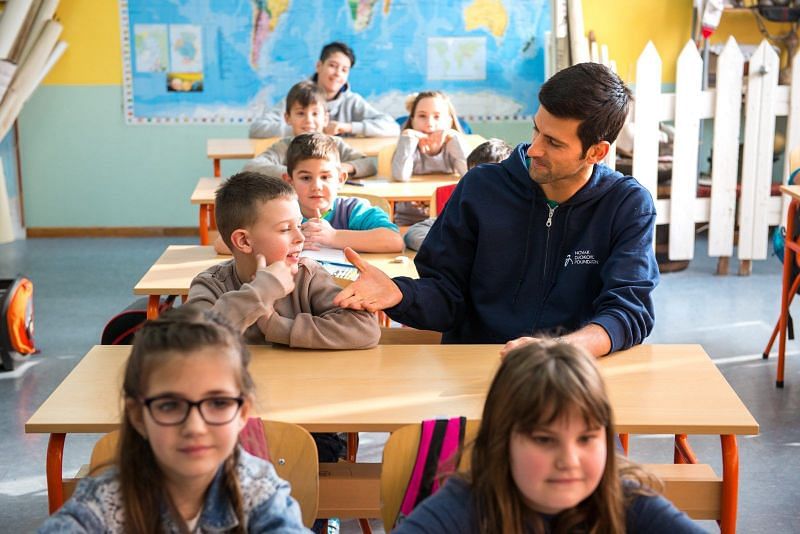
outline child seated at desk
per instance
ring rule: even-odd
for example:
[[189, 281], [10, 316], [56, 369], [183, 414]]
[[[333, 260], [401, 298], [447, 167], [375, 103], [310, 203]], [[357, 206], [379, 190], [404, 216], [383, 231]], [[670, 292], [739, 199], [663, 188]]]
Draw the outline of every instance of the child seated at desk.
[[[478, 165], [486, 163], [499, 163], [506, 159], [512, 151], [512, 147], [502, 140], [496, 138], [492, 138], [482, 143], [473, 150], [467, 158], [467, 166], [468, 170]], [[414, 250], [418, 250], [435, 222], [436, 218], [429, 218], [412, 225], [407, 231], [404, 236], [404, 241], [407, 248]]]
[[294, 188], [297, 193], [301, 212], [304, 218], [301, 228], [305, 237], [305, 249], [315, 250], [324, 247], [342, 249], [349, 247], [357, 251], [378, 253], [399, 252], [403, 251], [403, 242], [397, 226], [391, 222], [387, 214], [379, 208], [370, 205], [366, 200], [355, 197], [338, 198], [338, 190], [346, 178], [340, 169], [339, 157], [334, 140], [325, 134], [314, 133], [299, 135], [290, 144], [287, 154], [287, 173], [284, 177]]
[[[441, 173], [462, 175], [467, 172], [466, 157], [468, 149], [454, 108], [448, 97], [440, 91], [425, 91], [416, 94], [409, 107], [409, 116], [402, 128], [398, 143], [392, 158], [392, 179], [399, 181], [409, 181], [414, 174], [430, 174]], [[425, 218], [428, 210], [419, 203], [411, 202], [396, 203], [395, 220], [399, 225], [412, 224]]]
[[375, 316], [365, 312], [356, 312], [335, 307], [332, 302], [340, 288], [326, 271], [314, 261], [300, 256], [305, 239], [300, 227], [302, 216], [295, 192], [287, 182], [251, 172], [243, 172], [230, 177], [216, 192], [216, 218], [221, 237], [232, 252], [233, 259], [210, 268], [196, 277], [191, 283], [187, 302], [214, 309], [230, 320], [244, 335], [248, 343], [279, 343], [295, 347], [318, 349], [352, 349], [372, 347], [377, 344], [380, 332]]
[[[229, 178], [216, 192], [216, 218], [220, 234], [233, 254], [232, 260], [216, 265], [195, 277], [190, 286], [187, 303], [213, 309], [229, 319], [250, 344], [278, 343], [294, 347], [316, 349], [362, 349], [376, 346], [380, 337], [380, 329], [375, 314], [339, 308], [333, 305], [333, 299], [341, 289], [328, 272], [314, 260], [300, 257], [305, 239], [300, 227], [302, 217], [295, 192], [286, 181], [250, 172], [242, 172]], [[317, 444], [320, 461], [334, 462], [345, 454], [346, 440], [335, 434], [311, 434]]]
[[[358, 135], [368, 137], [392, 137], [397, 135], [399, 131], [398, 125], [391, 116], [377, 110], [360, 95], [351, 90], [348, 79], [351, 68], [355, 66], [356, 60], [354, 52], [347, 44], [340, 42], [330, 42], [322, 48], [315, 72], [310, 81], [320, 87], [325, 94], [327, 108], [331, 119], [325, 128], [325, 133], [332, 135]], [[283, 103], [278, 103], [274, 108], [265, 107], [262, 116], [251, 123], [249, 134], [250, 138], [262, 138], [286, 135], [286, 126], [283, 121]]]
[[[284, 118], [291, 128], [293, 135], [280, 139], [264, 152], [246, 164], [242, 170], [258, 172], [265, 175], [280, 178], [287, 172], [286, 163], [286, 156], [289, 144], [295, 136], [305, 133], [322, 132], [328, 122], [328, 113], [326, 109], [324, 92], [312, 81], [303, 81], [293, 86], [287, 96]], [[338, 150], [342, 171], [349, 177], [362, 177], [376, 174], [376, 167], [373, 159], [350, 147], [340, 137], [333, 137]]]
[[452, 476], [442, 488], [418, 505], [393, 533], [400, 534], [436, 532], [599, 532], [698, 533], [704, 531], [657, 492], [660, 483], [640, 467], [613, 452], [615, 432], [610, 402], [600, 373], [592, 358], [579, 347], [550, 340], [540, 340], [515, 349], [505, 356], [489, 389], [478, 433], [471, 447], [471, 462], [468, 470]]
[[239, 334], [218, 315], [191, 306], [166, 311], [159, 319], [147, 321], [135, 336], [130, 357], [127, 362], [123, 382], [124, 409], [119, 439], [118, 455], [105, 471], [80, 482], [72, 498], [43, 524], [39, 532], [43, 534], [69, 532], [262, 532], [266, 531], [305, 532], [297, 502], [291, 497], [289, 484], [279, 478], [270, 462], [250, 455], [237, 444], [238, 435], [245, 425], [254, 404], [255, 386], [247, 368], [250, 355]]

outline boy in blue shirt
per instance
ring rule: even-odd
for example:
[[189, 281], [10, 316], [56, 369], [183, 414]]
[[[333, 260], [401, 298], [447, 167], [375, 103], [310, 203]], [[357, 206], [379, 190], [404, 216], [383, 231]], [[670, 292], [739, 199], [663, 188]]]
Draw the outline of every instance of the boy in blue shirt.
[[317, 249], [324, 247], [343, 249], [349, 247], [359, 251], [376, 253], [399, 252], [403, 250], [403, 242], [398, 228], [381, 209], [371, 206], [364, 200], [356, 197], [338, 198], [338, 189], [345, 182], [346, 174], [342, 172], [340, 159], [336, 144], [332, 137], [319, 133], [297, 135], [289, 145], [286, 158], [287, 172], [283, 178], [295, 188], [304, 220], [301, 228], [305, 237], [305, 249]]

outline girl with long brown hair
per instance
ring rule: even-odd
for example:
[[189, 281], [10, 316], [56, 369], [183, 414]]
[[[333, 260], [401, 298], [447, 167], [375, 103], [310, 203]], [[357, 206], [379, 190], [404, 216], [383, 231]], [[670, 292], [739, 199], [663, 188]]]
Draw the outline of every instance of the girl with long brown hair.
[[254, 383], [247, 369], [249, 354], [239, 334], [216, 314], [187, 306], [182, 306], [144, 324], [135, 337], [123, 380], [124, 411], [117, 456], [111, 467], [98, 476], [81, 481], [72, 498], [41, 527], [40, 532], [121, 532], [143, 534], [166, 532], [305, 532], [297, 503], [289, 494], [289, 484], [280, 479], [269, 462], [249, 455], [237, 444], [238, 434], [245, 425], [254, 401]]
[[659, 482], [614, 452], [614, 426], [611, 408], [599, 371], [591, 358], [576, 346], [545, 340], [524, 345], [506, 355], [490, 387], [477, 437], [472, 445], [469, 470], [451, 478], [442, 489], [419, 505], [395, 532], [404, 534], [421, 532], [546, 533], [704, 532], [698, 526], [655, 491]]

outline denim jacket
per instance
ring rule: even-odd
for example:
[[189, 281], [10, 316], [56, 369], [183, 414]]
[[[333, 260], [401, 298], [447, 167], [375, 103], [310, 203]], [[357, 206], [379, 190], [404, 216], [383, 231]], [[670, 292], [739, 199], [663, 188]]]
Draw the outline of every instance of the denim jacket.
[[[279, 477], [270, 463], [241, 450], [237, 470], [242, 495], [246, 532], [251, 533], [286, 533], [309, 532], [302, 523], [299, 505], [290, 495], [290, 485]], [[69, 532], [123, 532], [125, 521], [117, 470], [112, 468], [95, 477], [88, 478], [81, 481], [71, 499], [42, 525], [38, 532], [42, 534]], [[216, 533], [227, 532], [238, 525], [234, 510], [226, 496], [220, 467], [207, 493], [201, 515], [193, 533]], [[176, 523], [165, 502], [161, 505], [163, 531], [170, 534], [185, 531], [185, 527]]]

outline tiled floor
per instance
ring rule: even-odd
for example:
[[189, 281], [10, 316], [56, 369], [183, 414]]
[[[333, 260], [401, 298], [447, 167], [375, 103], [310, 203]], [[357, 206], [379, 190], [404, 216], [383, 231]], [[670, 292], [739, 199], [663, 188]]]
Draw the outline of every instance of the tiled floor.
[[[800, 367], [798, 342], [790, 342], [785, 389], [775, 389], [775, 359], [761, 360], [761, 353], [777, 316], [781, 266], [775, 258], [756, 263], [751, 277], [715, 277], [715, 261], [704, 256], [705, 240], [698, 240], [697, 257], [686, 271], [664, 275], [656, 292], [657, 324], [649, 343], [701, 343], [761, 425], [760, 436], [740, 439], [740, 483], [739, 532], [799, 532], [800, 480]], [[0, 508], [0, 532], [31, 532], [45, 519], [47, 509], [44, 470], [46, 435], [25, 435], [22, 425], [98, 338], [106, 319], [132, 302], [131, 287], [168, 244], [196, 242], [192, 239], [34, 239], [0, 246], [0, 278], [23, 272], [36, 283], [36, 339], [41, 351], [22, 372], [0, 374]], [[671, 460], [670, 438], [662, 436], [633, 436], [631, 447], [634, 460], [663, 462]], [[64, 464], [65, 474], [72, 474], [86, 461], [97, 435], [68, 436]], [[703, 437], [691, 440], [697, 454], [721, 472], [719, 438]], [[360, 457], [378, 461], [385, 435], [375, 434], [362, 437]], [[355, 531], [354, 524], [346, 524], [342, 531]], [[706, 522], [712, 532], [716, 525]]]

